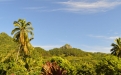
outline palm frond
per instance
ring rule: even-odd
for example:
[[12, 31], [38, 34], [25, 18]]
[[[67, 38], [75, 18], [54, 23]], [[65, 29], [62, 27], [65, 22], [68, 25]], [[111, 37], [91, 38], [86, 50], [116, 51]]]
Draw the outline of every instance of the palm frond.
[[12, 36], [15, 32], [20, 30], [20, 28], [16, 28], [12, 30], [11, 34]]
[[[32, 22], [26, 22], [26, 20], [22, 19], [18, 19], [18, 21], [14, 21], [13, 25], [14, 24], [15, 27], [16, 25], [16, 28], [12, 30], [11, 34], [14, 34], [13, 38], [15, 42], [16, 41], [20, 44], [21, 44], [20, 48], [21, 52], [24, 52], [25, 56], [29, 51], [29, 47], [31, 47], [32, 45], [30, 43], [31, 39], [32, 40], [34, 35], [32, 31], [33, 29], [31, 23]], [[31, 36], [30, 39], [28, 34], [28, 32]], [[33, 48], [34, 47], [32, 47], [32, 48]]]
[[15, 24], [13, 25], [18, 27], [21, 28], [21, 26], [19, 22], [15, 21], [14, 22], [13, 24]]
[[34, 39], [32, 36], [29, 40], [30, 41]]
[[34, 39], [34, 33], [31, 31], [29, 31], [29, 32], [31, 36], [29, 40], [30, 41]]
[[26, 24], [26, 20], [24, 18], [22, 21], [23, 24]]
[[34, 34], [32, 31], [28, 30], [27, 29], [27, 33], [31, 33], [29, 34], [33, 36]]
[[29, 33], [31, 35], [29, 40], [30, 42], [33, 38], [34, 40], [34, 33], [30, 30], [26, 30], [28, 34]]
[[18, 22], [21, 26], [21, 27], [25, 27], [26, 21], [23, 19], [19, 19]]
[[27, 29], [25, 30], [33, 30], [33, 27], [29, 26], [25, 28]]
[[111, 46], [115, 46], [117, 44], [112, 43]]
[[20, 37], [20, 31], [18, 31], [18, 32], [14, 34], [13, 39], [15, 42], [18, 42]]
[[30, 26], [31, 26], [31, 22], [27, 22], [25, 26], [25, 27]]
[[[113, 48], [110, 50], [111, 51], [111, 54], [115, 55], [115, 56], [120, 57], [121, 56], [121, 38], [117, 38], [117, 39], [115, 39], [115, 43], [112, 43], [111, 46], [113, 46]], [[115, 43], [116, 43], [116, 44]]]
[[22, 23], [22, 20], [24, 19], [18, 19], [18, 22]]
[[115, 38], [115, 41], [119, 48], [121, 48], [121, 38], [117, 38], [116, 40]]

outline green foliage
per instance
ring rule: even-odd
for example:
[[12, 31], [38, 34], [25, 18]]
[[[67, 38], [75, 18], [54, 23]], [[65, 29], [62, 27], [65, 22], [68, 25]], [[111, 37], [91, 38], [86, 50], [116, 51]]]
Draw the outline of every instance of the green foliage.
[[[21, 55], [25, 54], [23, 55], [29, 55], [30, 53], [30, 51], [28, 50], [33, 49], [32, 44], [31, 46], [30, 42], [33, 38], [34, 35], [32, 31], [33, 29], [31, 23], [32, 22], [27, 22], [23, 19], [18, 19], [18, 21], [14, 21], [13, 23], [15, 27], [12, 31], [11, 34], [13, 35], [14, 33], [13, 40], [18, 43], [19, 43], [19, 48], [18, 53], [23, 54]], [[29, 39], [29, 34], [28, 34], [29, 32], [31, 36]]]
[[17, 61], [14, 59], [14, 57], [15, 55], [10, 56], [12, 57], [8, 57], [10, 58], [6, 60], [0, 64], [0, 72], [1, 70], [0, 75], [5, 71], [6, 73], [6, 75], [14, 74], [17, 75], [36, 75], [40, 74], [40, 72], [42, 68], [43, 63], [43, 59], [40, 57], [39, 57], [35, 59], [31, 57], [23, 58], [24, 57], [19, 57]]
[[[51, 67], [54, 67], [52, 68], [51, 69], [52, 73], [56, 74], [62, 72], [63, 70], [63, 69], [67, 71], [67, 75], [120, 75], [121, 73], [121, 60], [114, 56], [112, 56], [109, 54], [102, 53], [98, 52], [95, 53], [87, 52], [82, 51], [81, 49], [73, 48], [68, 44], [65, 45], [59, 48], [55, 48], [48, 51], [45, 50], [39, 47], [35, 47], [34, 50], [29, 50], [32, 52], [30, 52], [31, 54], [30, 55], [25, 57], [21, 56], [18, 57], [18, 60], [16, 60], [17, 56], [18, 44], [15, 42], [13, 42], [13, 39], [5, 33], [3, 32], [4, 33], [0, 33], [0, 75], [13, 75], [11, 74], [18, 75], [39, 75], [42, 73], [41, 71], [45, 62], [50, 61], [52, 61], [48, 63], [51, 63]], [[46, 64], [45, 64], [46, 66], [48, 65]]]
[[36, 58], [36, 55], [43, 56], [41, 57], [46, 57], [51, 56], [50, 53], [42, 48], [38, 47], [35, 47], [33, 51], [32, 50], [32, 55], [35, 55]]
[[77, 71], [76, 75], [96, 75], [95, 68], [94, 70], [94, 65], [89, 63], [79, 63], [81, 64], [76, 64], [75, 66], [77, 70]]
[[75, 48], [71, 48], [70, 44], [69, 46], [67, 45], [64, 46], [60, 47], [61, 48], [56, 48], [49, 50], [49, 53], [54, 56], [62, 56], [60, 55], [69, 56], [86, 56], [87, 53], [79, 49]]
[[57, 65], [58, 63], [60, 67], [65, 69], [66, 71], [67, 69], [67, 74], [70, 75], [75, 73], [74, 69], [75, 71], [75, 67], [73, 67], [69, 61], [60, 57], [52, 57], [51, 60], [51, 62], [57, 62]]
[[2, 62], [7, 59], [9, 58], [9, 55], [10, 57], [12, 53], [16, 51], [17, 47], [17, 43], [15, 43], [11, 37], [6, 34], [7, 33], [2, 32], [1, 34], [0, 32], [0, 62]]
[[11, 37], [6, 34], [7, 33], [2, 32], [1, 34], [0, 32], [0, 52], [9, 53], [6, 51], [15, 50], [16, 48], [16, 44], [18, 44], [14, 42]]
[[[112, 54], [118, 57], [121, 58], [121, 38], [117, 38], [117, 39], [115, 39], [115, 43], [112, 43], [111, 46], [113, 46], [113, 48], [111, 49], [111, 54]], [[116, 44], [115, 44], [116, 43]]]
[[109, 56], [111, 55], [104, 57], [103, 57], [101, 61], [96, 65], [96, 71], [98, 75], [120, 75], [121, 73], [121, 60], [118, 60], [118, 58], [114, 56]]

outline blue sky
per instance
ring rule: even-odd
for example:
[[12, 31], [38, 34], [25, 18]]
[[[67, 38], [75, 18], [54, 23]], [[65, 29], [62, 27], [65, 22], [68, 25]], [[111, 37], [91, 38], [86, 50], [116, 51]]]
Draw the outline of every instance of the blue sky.
[[85, 51], [94, 52], [103, 52], [110, 53], [111, 46], [110, 46], [114, 41], [115, 38], [120, 37], [121, 33], [121, 0], [0, 0], [0, 32], [5, 32], [11, 36], [11, 31], [14, 27], [13, 22], [18, 20], [19, 18], [24, 19], [26, 19], [27, 22], [31, 22], [34, 29], [34, 40], [31, 42], [33, 46], [39, 46], [47, 50], [57, 47], [60, 47], [67, 43], [71, 45], [72, 47], [79, 48]]

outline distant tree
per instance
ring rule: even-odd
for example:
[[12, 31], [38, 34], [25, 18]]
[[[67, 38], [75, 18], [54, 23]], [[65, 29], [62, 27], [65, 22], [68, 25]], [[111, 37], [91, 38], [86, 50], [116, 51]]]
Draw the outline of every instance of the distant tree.
[[[30, 45], [30, 41], [33, 39], [33, 35], [34, 35], [32, 31], [33, 29], [31, 23], [32, 22], [27, 22], [23, 19], [18, 19], [18, 21], [14, 21], [14, 23], [13, 23], [15, 27], [16, 28], [12, 30], [11, 34], [13, 35], [14, 34], [13, 38], [15, 42], [18, 42], [20, 46], [19, 47], [18, 54], [20, 50], [22, 53], [23, 51], [24, 55], [28, 55], [30, 47], [31, 48], [33, 48], [31, 44]], [[31, 37], [29, 38], [28, 32], [29, 34], [30, 32]]]
[[[113, 46], [113, 48], [111, 49], [111, 54], [112, 54], [118, 57], [121, 58], [121, 38], [117, 38], [117, 39], [115, 39], [115, 43], [112, 43], [111, 46]], [[115, 44], [116, 43], [116, 44]]]

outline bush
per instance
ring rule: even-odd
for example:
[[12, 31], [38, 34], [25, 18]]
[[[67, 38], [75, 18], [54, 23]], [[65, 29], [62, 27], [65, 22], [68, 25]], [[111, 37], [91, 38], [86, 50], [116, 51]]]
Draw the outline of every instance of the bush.
[[71, 63], [67, 60], [60, 57], [52, 57], [51, 62], [57, 62], [57, 63], [60, 67], [65, 69], [66, 71], [67, 69], [67, 75], [74, 75], [76, 71], [75, 72], [75, 67], [71, 65]]
[[102, 59], [96, 66], [96, 71], [98, 75], [120, 75], [121, 73], [121, 59], [120, 61], [117, 57], [113, 56], [109, 55], [111, 56], [107, 56]]

